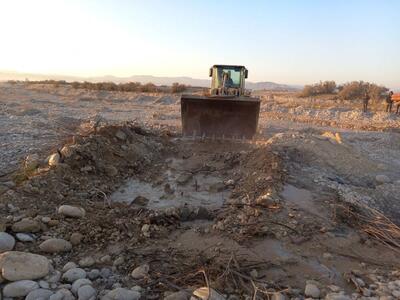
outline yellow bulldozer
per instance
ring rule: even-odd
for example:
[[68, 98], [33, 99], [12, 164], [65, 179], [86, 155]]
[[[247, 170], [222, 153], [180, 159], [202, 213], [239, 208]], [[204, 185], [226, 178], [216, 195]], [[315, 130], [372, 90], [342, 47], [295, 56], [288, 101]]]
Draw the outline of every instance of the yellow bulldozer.
[[209, 76], [212, 77], [211, 86], [210, 90], [203, 95], [181, 95], [181, 109], [182, 131], [184, 136], [224, 139], [252, 139], [257, 131], [260, 108], [260, 98], [251, 97], [250, 92], [245, 89], [245, 80], [248, 76], [248, 71], [244, 66], [230, 65], [215, 65], [210, 68]]

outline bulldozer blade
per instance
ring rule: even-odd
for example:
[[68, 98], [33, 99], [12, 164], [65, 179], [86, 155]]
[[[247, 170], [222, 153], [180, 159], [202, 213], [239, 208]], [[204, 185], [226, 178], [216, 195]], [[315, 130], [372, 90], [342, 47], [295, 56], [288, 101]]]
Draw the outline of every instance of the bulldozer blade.
[[256, 133], [257, 129], [260, 107], [260, 100], [256, 98], [244, 97], [213, 97], [190, 95], [182, 95], [181, 100], [181, 108], [182, 132], [184, 136], [204, 137], [213, 138], [248, 139], [252, 139]]

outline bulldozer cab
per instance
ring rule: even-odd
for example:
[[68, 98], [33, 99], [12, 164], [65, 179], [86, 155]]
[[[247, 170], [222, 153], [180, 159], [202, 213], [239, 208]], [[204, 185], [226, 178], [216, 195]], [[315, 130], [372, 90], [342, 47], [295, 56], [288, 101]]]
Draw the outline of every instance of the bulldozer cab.
[[210, 68], [210, 72], [209, 74], [212, 78], [210, 94], [213, 95], [234, 95], [239, 96], [243, 95], [245, 87], [245, 79], [248, 75], [248, 70], [243, 66], [219, 65], [215, 65]]

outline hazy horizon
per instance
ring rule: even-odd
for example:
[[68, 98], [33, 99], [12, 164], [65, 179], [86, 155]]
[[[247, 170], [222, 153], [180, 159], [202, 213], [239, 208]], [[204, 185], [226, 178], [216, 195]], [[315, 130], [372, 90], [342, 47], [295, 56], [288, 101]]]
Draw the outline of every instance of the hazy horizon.
[[278, 2], [268, 1], [254, 1], [243, 3], [228, 1], [193, 1], [189, 3], [179, 0], [164, 2], [160, 0], [140, 1], [56, 1], [27, 1], [0, 2], [0, 26], [4, 29], [3, 44], [0, 50], [0, 70], [9, 70], [25, 73], [50, 74], [81, 77], [98, 77], [108, 75], [119, 77], [128, 77], [134, 75], [169, 77], [187, 77], [207, 79], [209, 66], [217, 63], [245, 65], [250, 71], [249, 80], [253, 82], [265, 81], [296, 85], [310, 84], [323, 80], [334, 80], [339, 83], [356, 80], [372, 81], [393, 88], [400, 88], [400, 59], [398, 55], [400, 47], [400, 18], [396, 15], [400, 10], [400, 2], [389, 0], [381, 1], [341, 0], [333, 2], [298, 1], [292, 0]]

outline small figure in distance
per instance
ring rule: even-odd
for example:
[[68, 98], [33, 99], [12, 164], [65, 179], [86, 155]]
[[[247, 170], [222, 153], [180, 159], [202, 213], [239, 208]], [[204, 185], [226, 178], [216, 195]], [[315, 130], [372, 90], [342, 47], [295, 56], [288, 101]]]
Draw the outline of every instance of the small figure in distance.
[[368, 110], [368, 105], [370, 98], [368, 91], [365, 91], [363, 98], [363, 111], [365, 114]]
[[386, 97], [386, 112], [387, 112], [391, 113], [392, 111], [393, 101], [392, 99], [393, 91], [390, 91]]

